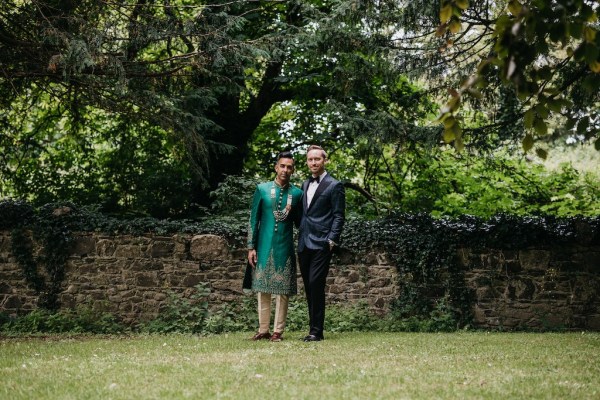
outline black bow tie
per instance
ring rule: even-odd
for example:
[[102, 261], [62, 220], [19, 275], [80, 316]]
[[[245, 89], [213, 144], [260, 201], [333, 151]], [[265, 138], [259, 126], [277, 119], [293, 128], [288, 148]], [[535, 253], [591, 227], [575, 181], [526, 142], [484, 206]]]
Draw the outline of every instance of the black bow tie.
[[320, 176], [314, 177], [310, 176], [312, 177], [309, 177], [309, 184], [313, 182], [316, 182], [318, 184], [320, 181]]

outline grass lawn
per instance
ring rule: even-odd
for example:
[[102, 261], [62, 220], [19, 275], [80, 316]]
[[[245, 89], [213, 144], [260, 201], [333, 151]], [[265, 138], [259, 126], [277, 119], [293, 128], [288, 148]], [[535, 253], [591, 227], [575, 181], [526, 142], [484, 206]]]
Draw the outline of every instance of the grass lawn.
[[463, 398], [496, 399], [600, 399], [600, 333], [496, 333], [472, 332], [429, 334], [419, 333], [326, 333], [326, 341], [307, 344], [299, 340], [303, 333], [288, 333], [281, 343], [247, 341], [250, 334], [237, 333], [206, 337], [183, 335], [146, 336], [142, 335], [109, 337], [93, 336], [0, 339], [0, 399], [181, 399], [185, 398], [294, 399], [455, 399]]

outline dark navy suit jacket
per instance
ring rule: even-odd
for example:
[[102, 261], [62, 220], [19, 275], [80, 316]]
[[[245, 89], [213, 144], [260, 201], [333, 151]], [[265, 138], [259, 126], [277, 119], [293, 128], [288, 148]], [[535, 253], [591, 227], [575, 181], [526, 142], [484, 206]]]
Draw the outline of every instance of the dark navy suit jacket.
[[329, 245], [329, 239], [339, 245], [342, 231], [345, 219], [345, 192], [343, 184], [332, 177], [327, 173], [320, 183], [311, 201], [310, 208], [307, 204], [307, 192], [309, 181], [305, 181], [302, 186], [303, 194], [303, 210], [299, 228], [299, 238], [297, 250], [299, 253], [306, 248], [316, 250], [322, 249]]

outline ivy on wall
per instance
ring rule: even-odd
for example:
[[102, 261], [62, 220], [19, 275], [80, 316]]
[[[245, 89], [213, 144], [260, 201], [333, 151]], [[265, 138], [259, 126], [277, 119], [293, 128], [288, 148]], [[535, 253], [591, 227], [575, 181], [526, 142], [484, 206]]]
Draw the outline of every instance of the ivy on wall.
[[532, 216], [524, 217], [501, 214], [488, 219], [466, 216], [450, 219], [436, 219], [427, 214], [404, 214], [396, 213], [377, 220], [356, 219], [348, 221], [344, 230], [343, 245], [359, 252], [366, 252], [378, 249], [390, 255], [398, 269], [401, 291], [393, 310], [399, 319], [413, 318], [430, 319], [438, 317], [451, 318], [458, 328], [468, 325], [472, 317], [470, 313], [474, 296], [465, 281], [465, 271], [458, 258], [458, 248], [485, 249], [521, 249], [531, 247], [574, 243], [585, 244], [600, 244], [600, 218], [575, 217], [561, 218], [546, 216]]
[[[38, 303], [40, 307], [50, 310], [56, 310], [60, 307], [59, 298], [65, 276], [66, 263], [69, 256], [72, 239], [72, 233], [62, 219], [72, 209], [66, 206], [56, 208], [51, 205], [42, 206], [36, 213], [27, 204], [19, 202], [11, 209], [4, 201], [0, 205], [0, 212], [6, 211], [2, 225], [6, 226], [10, 223], [13, 228], [11, 232], [11, 250], [22, 270], [27, 283], [39, 296]], [[34, 257], [35, 241], [41, 248], [38, 255]], [[44, 272], [40, 272], [40, 265], [44, 266]], [[19, 209], [24, 213], [19, 215]]]
[[[359, 254], [377, 250], [383, 251], [391, 257], [399, 272], [401, 292], [394, 306], [393, 313], [398, 319], [443, 320], [444, 324], [459, 327], [469, 325], [473, 294], [466, 285], [464, 268], [458, 260], [457, 252], [458, 248], [485, 249], [521, 249], [530, 247], [566, 244], [600, 244], [600, 217], [586, 217], [516, 216], [503, 214], [487, 219], [466, 216], [450, 219], [436, 219], [427, 214], [392, 213], [386, 217], [373, 220], [361, 219], [349, 219], [344, 230], [342, 246]], [[41, 296], [42, 305], [49, 308], [56, 307], [73, 232], [97, 231], [109, 234], [158, 235], [181, 233], [193, 234], [210, 233], [225, 237], [232, 247], [244, 248], [247, 218], [239, 215], [229, 216], [213, 215], [200, 221], [176, 221], [147, 218], [119, 219], [101, 214], [93, 210], [71, 204], [51, 204], [35, 209], [23, 202], [1, 201], [0, 206], [0, 229], [12, 230], [12, 250], [22, 268], [26, 280]], [[39, 256], [34, 258], [28, 232], [42, 248]], [[39, 265], [44, 265], [45, 274], [40, 273]]]

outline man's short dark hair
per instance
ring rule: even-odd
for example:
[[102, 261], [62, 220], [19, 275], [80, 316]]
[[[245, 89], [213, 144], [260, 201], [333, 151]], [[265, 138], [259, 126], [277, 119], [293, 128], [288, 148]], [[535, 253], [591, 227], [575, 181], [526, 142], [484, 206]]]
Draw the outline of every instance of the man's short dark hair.
[[283, 151], [279, 153], [278, 153], [277, 157], [277, 161], [278, 161], [282, 158], [288, 158], [293, 160], [294, 158], [292, 152], [288, 151]]

